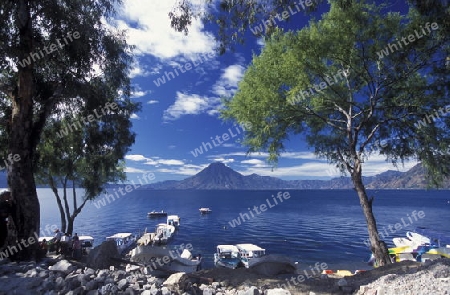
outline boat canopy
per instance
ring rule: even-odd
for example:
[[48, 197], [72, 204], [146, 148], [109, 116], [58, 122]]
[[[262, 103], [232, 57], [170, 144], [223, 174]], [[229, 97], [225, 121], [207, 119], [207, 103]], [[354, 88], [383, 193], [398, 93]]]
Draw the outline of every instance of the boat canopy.
[[117, 233], [112, 236], [105, 238], [108, 239], [124, 239], [128, 238], [132, 236], [132, 233]]
[[245, 257], [259, 257], [265, 255], [265, 249], [253, 244], [237, 244], [236, 246], [239, 250], [240, 254]]

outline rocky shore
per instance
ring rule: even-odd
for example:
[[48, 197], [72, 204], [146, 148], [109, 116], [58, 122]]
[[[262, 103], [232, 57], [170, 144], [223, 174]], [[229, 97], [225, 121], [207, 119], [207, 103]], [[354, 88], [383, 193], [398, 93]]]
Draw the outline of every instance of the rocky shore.
[[326, 294], [389, 295], [450, 294], [450, 259], [440, 259], [422, 264], [408, 261], [402, 262], [343, 278], [333, 275], [319, 275], [296, 284], [286, 284], [294, 281], [295, 274], [272, 277], [263, 277], [246, 269], [231, 270], [227, 269], [219, 269], [203, 270], [189, 275], [182, 273], [173, 274], [169, 277], [161, 278], [147, 274], [145, 268], [120, 263], [105, 269], [98, 269], [90, 268], [84, 263], [57, 258], [47, 258], [40, 262], [11, 262], [4, 260], [0, 262], [0, 295], [19, 294], [85, 294], [89, 295], [102, 294], [186, 295], [190, 294], [227, 295], [279, 295], [300, 294], [315, 295]]

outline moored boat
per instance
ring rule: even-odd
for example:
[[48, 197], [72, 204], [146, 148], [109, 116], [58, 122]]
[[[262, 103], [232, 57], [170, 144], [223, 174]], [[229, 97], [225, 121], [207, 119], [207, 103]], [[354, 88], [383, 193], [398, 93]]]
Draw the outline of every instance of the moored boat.
[[240, 256], [242, 262], [246, 268], [249, 268], [250, 264], [255, 262], [263, 256], [265, 255], [265, 249], [253, 244], [237, 244], [236, 246], [238, 249]]
[[202, 257], [198, 255], [194, 257], [190, 251], [184, 247], [180, 247], [172, 249], [166, 246], [154, 246], [150, 244], [139, 244], [129, 253], [131, 261], [145, 265], [150, 273], [154, 273], [159, 274], [161, 271], [163, 274], [181, 272], [189, 273], [197, 271], [201, 269]]
[[216, 253], [214, 253], [214, 262], [217, 267], [224, 267], [234, 269], [235, 269], [244, 265], [243, 264], [240, 257], [239, 250], [235, 245], [218, 245], [216, 251]]
[[83, 236], [79, 236], [79, 241], [80, 239], [82, 252], [84, 254], [88, 254], [93, 248], [94, 242], [94, 238], [90, 236], [86, 236], [82, 235]]
[[180, 225], [180, 217], [177, 215], [169, 215], [167, 218], [167, 224], [170, 225], [174, 226], [177, 229]]
[[136, 241], [136, 237], [134, 234], [130, 233], [117, 233], [113, 235], [106, 238], [107, 241], [114, 241], [116, 244], [118, 252], [121, 254], [126, 250], [131, 247], [133, 246]]
[[163, 210], [160, 211], [154, 211], [148, 212], [147, 216], [150, 217], [165, 217], [169, 214]]
[[208, 214], [212, 212], [213, 211], [209, 208], [205, 207], [201, 208], [199, 210], [201, 214]]
[[175, 227], [172, 225], [167, 224], [163, 223], [159, 223], [161, 224], [158, 224], [155, 231], [155, 235], [153, 239], [153, 243], [158, 245], [167, 244], [172, 238], [175, 232]]
[[[391, 239], [396, 247], [389, 248], [389, 254], [392, 262], [398, 262], [408, 260], [422, 262], [428, 260], [432, 260], [444, 257], [450, 258], [450, 239], [447, 235], [431, 230], [423, 228], [416, 228], [414, 232], [407, 232], [405, 237], [398, 237]], [[368, 263], [376, 267], [374, 257], [372, 253], [372, 255]]]

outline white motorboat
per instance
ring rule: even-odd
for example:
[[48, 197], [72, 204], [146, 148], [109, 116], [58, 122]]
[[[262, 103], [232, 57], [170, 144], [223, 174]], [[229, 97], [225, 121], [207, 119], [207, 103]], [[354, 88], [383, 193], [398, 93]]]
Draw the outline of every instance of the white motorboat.
[[174, 226], [177, 229], [180, 225], [180, 217], [177, 215], [169, 215], [167, 218], [167, 224], [170, 225]]
[[155, 231], [155, 235], [153, 239], [153, 243], [160, 245], [163, 244], [167, 244], [173, 236], [176, 230], [174, 226], [172, 225], [167, 224], [163, 223], [159, 223], [161, 224], [158, 224]]
[[111, 241], [109, 240], [115, 241], [117, 248], [118, 252], [121, 254], [126, 250], [129, 248], [133, 246], [133, 245], [136, 241], [136, 237], [134, 234], [130, 233], [117, 233], [113, 235], [106, 238], [107, 241]]
[[244, 265], [243, 264], [240, 257], [239, 250], [235, 245], [218, 245], [216, 251], [216, 253], [214, 253], [214, 262], [217, 267], [224, 267], [234, 269], [235, 269]]
[[203, 207], [204, 208], [200, 208], [199, 210], [201, 214], [207, 214], [212, 212], [213, 211], [209, 208]]
[[89, 253], [93, 248], [94, 242], [94, 238], [90, 236], [82, 236], [84, 235], [80, 236], [79, 235], [79, 239], [81, 243], [82, 253], [85, 254], [89, 254]]
[[197, 271], [201, 269], [201, 264], [202, 260], [201, 255], [194, 257], [189, 250], [182, 247], [173, 249], [166, 246], [154, 246], [150, 244], [138, 244], [130, 253], [130, 260], [133, 262], [144, 264], [150, 273], [169, 273], [182, 272], [189, 273]]
[[265, 255], [265, 249], [259, 247], [259, 246], [252, 244], [237, 244], [236, 246], [238, 249], [240, 256], [241, 260], [246, 268], [249, 268], [250, 265], [254, 263], [263, 256]]

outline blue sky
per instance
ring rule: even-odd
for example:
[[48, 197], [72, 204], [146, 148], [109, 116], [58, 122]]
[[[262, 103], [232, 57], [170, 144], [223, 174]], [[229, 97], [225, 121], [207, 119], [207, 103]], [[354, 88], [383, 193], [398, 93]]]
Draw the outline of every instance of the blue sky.
[[[287, 150], [281, 157], [277, 167], [273, 169], [266, 162], [267, 154], [261, 153], [246, 155], [247, 149], [239, 144], [243, 133], [243, 127], [224, 122], [218, 118], [221, 96], [232, 96], [247, 67], [251, 61], [252, 53], [259, 53], [264, 45], [262, 41], [254, 36], [250, 30], [246, 34], [246, 43], [242, 46], [237, 46], [235, 51], [221, 56], [215, 53], [214, 30], [201, 22], [194, 20], [187, 36], [172, 29], [167, 15], [175, 5], [175, 0], [125, 0], [117, 21], [119, 28], [128, 30], [128, 43], [136, 46], [136, 62], [132, 71], [132, 83], [134, 87], [133, 100], [143, 103], [142, 111], [133, 115], [133, 129], [137, 134], [136, 141], [126, 157], [126, 172], [130, 181], [145, 173], [154, 172], [156, 181], [184, 179], [197, 173], [213, 162], [218, 161], [245, 175], [254, 173], [286, 179], [327, 179], [341, 175], [325, 161], [319, 159], [306, 146], [301, 136], [292, 137], [286, 144]], [[373, 155], [364, 165], [364, 175], [369, 176], [395, 168], [379, 155]], [[282, 26], [303, 27], [311, 17], [300, 12], [293, 15], [289, 23], [279, 22]], [[414, 166], [417, 162], [409, 162], [398, 170], [405, 171]], [[202, 0], [195, 0], [201, 9], [207, 9]], [[327, 5], [323, 4], [317, 15], [327, 10]], [[196, 152], [202, 146], [202, 153]]]

